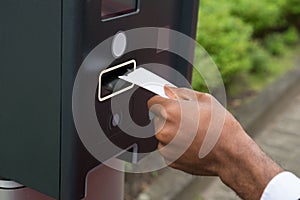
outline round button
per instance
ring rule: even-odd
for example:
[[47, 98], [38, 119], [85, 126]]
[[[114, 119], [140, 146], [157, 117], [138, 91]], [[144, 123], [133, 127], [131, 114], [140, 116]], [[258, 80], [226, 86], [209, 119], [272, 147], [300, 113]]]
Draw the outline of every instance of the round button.
[[116, 34], [113, 39], [112, 44], [112, 52], [113, 56], [117, 58], [122, 56], [124, 53], [126, 49], [127, 43], [127, 38], [124, 32], [120, 32]]
[[112, 120], [112, 125], [115, 127], [119, 125], [120, 121], [120, 115], [118, 114], [114, 114]]
[[149, 114], [149, 118], [151, 122], [155, 117], [154, 112], [153, 114], [150, 110]]

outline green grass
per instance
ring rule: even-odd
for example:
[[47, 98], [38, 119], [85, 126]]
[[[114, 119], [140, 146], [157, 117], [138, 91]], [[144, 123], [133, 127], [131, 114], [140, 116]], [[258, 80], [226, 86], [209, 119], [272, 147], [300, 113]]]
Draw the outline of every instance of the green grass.
[[279, 77], [296, 67], [295, 63], [297, 58], [300, 54], [300, 44], [286, 50], [281, 56], [277, 57], [272, 57], [268, 63], [270, 68], [268, 73], [260, 73], [242, 74], [234, 81], [232, 83], [227, 89], [227, 94], [229, 98], [229, 108], [234, 109], [239, 106], [243, 103], [246, 102], [254, 97], [270, 84], [276, 80]]
[[300, 46], [295, 46], [297, 47], [292, 47], [284, 52], [282, 56], [278, 57], [275, 57], [271, 58], [270, 66], [271, 64], [270, 73], [268, 74], [250, 74], [246, 80], [248, 86], [249, 84], [250, 88], [250, 89], [256, 92], [259, 92], [269, 84], [273, 82], [277, 78], [288, 71], [294, 68], [295, 66], [295, 59], [296, 61], [298, 55], [300, 55]]

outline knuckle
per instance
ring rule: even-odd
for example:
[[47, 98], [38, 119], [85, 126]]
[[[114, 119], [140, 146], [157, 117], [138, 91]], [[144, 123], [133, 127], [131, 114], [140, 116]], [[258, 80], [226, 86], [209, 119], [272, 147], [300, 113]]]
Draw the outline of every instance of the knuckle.
[[169, 132], [164, 132], [163, 131], [159, 132], [157, 135], [156, 133], [156, 137], [161, 143], [168, 144], [172, 139], [173, 138]]
[[211, 100], [212, 97], [213, 96], [208, 93], [203, 93], [199, 92], [198, 94], [197, 92], [198, 99], [201, 101], [206, 101]]

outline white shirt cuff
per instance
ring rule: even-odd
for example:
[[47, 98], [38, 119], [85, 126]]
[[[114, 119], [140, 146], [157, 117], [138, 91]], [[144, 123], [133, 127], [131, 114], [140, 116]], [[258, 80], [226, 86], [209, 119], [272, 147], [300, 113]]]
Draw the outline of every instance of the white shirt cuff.
[[261, 198], [261, 200], [300, 200], [300, 179], [293, 174], [289, 172], [282, 172], [273, 178], [269, 183], [265, 189]]

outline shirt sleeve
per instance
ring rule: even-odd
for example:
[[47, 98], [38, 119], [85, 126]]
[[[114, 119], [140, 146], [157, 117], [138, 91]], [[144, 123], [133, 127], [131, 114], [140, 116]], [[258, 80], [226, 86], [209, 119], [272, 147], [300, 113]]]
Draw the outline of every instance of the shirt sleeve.
[[289, 172], [282, 172], [273, 178], [269, 183], [265, 189], [261, 198], [261, 200], [300, 200], [300, 179], [293, 174]]

